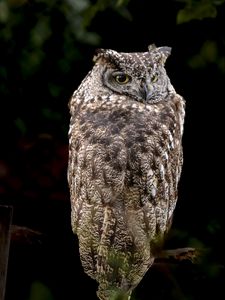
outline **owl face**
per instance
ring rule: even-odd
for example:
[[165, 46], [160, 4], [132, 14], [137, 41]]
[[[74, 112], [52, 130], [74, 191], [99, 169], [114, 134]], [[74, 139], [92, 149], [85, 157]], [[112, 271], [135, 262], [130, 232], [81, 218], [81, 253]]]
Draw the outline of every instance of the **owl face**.
[[167, 97], [169, 93], [174, 92], [174, 90], [166, 73], [164, 66], [166, 60], [170, 53], [170, 48], [164, 47], [157, 48], [153, 45], [149, 47], [149, 52], [139, 53], [121, 53], [111, 50], [99, 50], [94, 59], [99, 68], [102, 64], [101, 75], [102, 84], [113, 92], [119, 94], [128, 96], [137, 101], [145, 103], [155, 103]]

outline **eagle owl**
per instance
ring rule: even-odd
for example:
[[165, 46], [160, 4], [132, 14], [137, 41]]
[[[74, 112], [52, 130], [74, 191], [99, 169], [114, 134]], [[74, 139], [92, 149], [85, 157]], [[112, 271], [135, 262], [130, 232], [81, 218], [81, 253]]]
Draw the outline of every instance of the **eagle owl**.
[[99, 283], [97, 294], [100, 300], [119, 299], [129, 299], [132, 291], [136, 287], [152, 264], [162, 244], [163, 239], [170, 226], [177, 198], [177, 189], [182, 167], [182, 139], [185, 103], [183, 98], [177, 94], [171, 83], [164, 66], [165, 62], [171, 51], [170, 47], [158, 47], [150, 45], [147, 52], [137, 53], [124, 53], [111, 50], [98, 49], [93, 59], [95, 64], [73, 95], [70, 101], [69, 158], [68, 177], [71, 199], [71, 216], [73, 232], [78, 235], [80, 258], [85, 272]]

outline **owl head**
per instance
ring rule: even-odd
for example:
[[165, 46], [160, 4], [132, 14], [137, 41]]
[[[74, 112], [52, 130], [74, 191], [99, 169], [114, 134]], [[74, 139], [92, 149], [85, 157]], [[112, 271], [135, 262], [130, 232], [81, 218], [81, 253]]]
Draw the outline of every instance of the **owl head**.
[[145, 103], [154, 103], [164, 99], [169, 95], [167, 94], [174, 92], [174, 89], [170, 82], [169, 77], [168, 77], [164, 66], [167, 58], [171, 52], [171, 48], [167, 47], [157, 47], [151, 44], [148, 48], [148, 52], [125, 53], [107, 49], [98, 49], [96, 54], [94, 57], [95, 66], [94, 71], [98, 70], [100, 77], [96, 80], [100, 80], [102, 84], [107, 90], [107, 94], [111, 94], [114, 93], [128, 96], [134, 100]]

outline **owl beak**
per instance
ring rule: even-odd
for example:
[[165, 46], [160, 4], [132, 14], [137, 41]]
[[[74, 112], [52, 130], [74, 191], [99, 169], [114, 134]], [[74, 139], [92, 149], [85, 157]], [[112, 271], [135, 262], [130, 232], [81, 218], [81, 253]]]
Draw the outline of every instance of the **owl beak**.
[[153, 94], [153, 89], [152, 85], [148, 84], [150, 83], [145, 83], [147, 84], [144, 84], [143, 89], [143, 96], [144, 96], [143, 98], [147, 101], [151, 99]]

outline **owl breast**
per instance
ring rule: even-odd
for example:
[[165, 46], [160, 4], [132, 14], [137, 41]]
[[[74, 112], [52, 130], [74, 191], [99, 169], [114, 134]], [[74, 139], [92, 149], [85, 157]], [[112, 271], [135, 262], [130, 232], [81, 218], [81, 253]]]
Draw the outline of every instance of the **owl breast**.
[[172, 95], [166, 101], [149, 105], [128, 101], [122, 96], [105, 100], [93, 101], [77, 101], [77, 106], [71, 119], [70, 148], [68, 175], [71, 192], [72, 222], [73, 231], [78, 234], [81, 260], [85, 271], [100, 283], [99, 292], [100, 299], [108, 299], [100, 294], [115, 288], [121, 289], [129, 292], [137, 285], [154, 260], [154, 252], [170, 225], [177, 198], [177, 187], [180, 175], [182, 163], [182, 154], [181, 141], [184, 113], [184, 104], [182, 98], [177, 95]]

